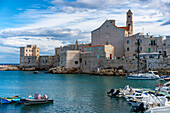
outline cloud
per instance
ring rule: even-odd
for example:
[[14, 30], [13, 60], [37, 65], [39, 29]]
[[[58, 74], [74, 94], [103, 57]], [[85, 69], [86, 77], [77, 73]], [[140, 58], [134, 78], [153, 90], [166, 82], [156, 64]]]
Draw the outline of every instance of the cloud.
[[[74, 43], [76, 39], [80, 40], [80, 42], [83, 42], [84, 40], [88, 41], [86, 39], [87, 33], [85, 32], [83, 32], [77, 29], [69, 29], [53, 28], [49, 27], [51, 28], [39, 28], [35, 29], [19, 30], [14, 30], [4, 31], [0, 33], [0, 45], [4, 45], [1, 47], [10, 46], [9, 51], [1, 51], [10, 53], [12, 50], [13, 52], [13, 53], [17, 53], [19, 51], [13, 51], [17, 49], [11, 49], [13, 48], [17, 48], [28, 45], [36, 45], [41, 48], [40, 49], [42, 53], [47, 53], [54, 54], [54, 48], [56, 47], [63, 46]], [[3, 48], [2, 48], [2, 49], [6, 50]]]
[[161, 26], [170, 25], [170, 20], [167, 21], [160, 25], [163, 25]]

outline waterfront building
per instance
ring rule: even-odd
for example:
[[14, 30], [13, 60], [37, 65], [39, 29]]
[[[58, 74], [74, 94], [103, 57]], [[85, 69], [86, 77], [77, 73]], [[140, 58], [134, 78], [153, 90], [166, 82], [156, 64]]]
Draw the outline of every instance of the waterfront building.
[[163, 59], [167, 56], [170, 56], [170, 36], [167, 36], [165, 41], [162, 36], [156, 37], [149, 35], [145, 35], [142, 33], [138, 33], [133, 36], [133, 14], [130, 9], [126, 14], [127, 16], [126, 27], [117, 27], [114, 20], [106, 20], [99, 28], [92, 31], [91, 34], [92, 35], [91, 39], [91, 43], [81, 44], [78, 43], [78, 40], [76, 40], [76, 43], [71, 45], [60, 47], [55, 48], [55, 56], [39, 56], [39, 48], [35, 45], [27, 45], [27, 47], [20, 47], [20, 67], [34, 67], [42, 69], [46, 69], [52, 67], [64, 67], [69, 69], [74, 68], [79, 68], [82, 72], [86, 72], [88, 73], [93, 71], [97, 71], [99, 69], [112, 68], [117, 68], [121, 67], [128, 72], [133, 72], [137, 70], [137, 58], [136, 60], [138, 45], [137, 40], [139, 40], [140, 59], [141, 58], [139, 66], [141, 71], [146, 69], [169, 68], [169, 59]]
[[66, 51], [62, 51], [60, 54], [60, 58], [59, 65], [60, 67], [73, 68], [79, 68], [80, 66], [80, 55], [81, 51], [77, 50], [64, 50]]
[[39, 68], [41, 69], [45, 69], [48, 68], [46, 69], [53, 67], [53, 57], [55, 56], [46, 55], [48, 56], [40, 56], [39, 59]]
[[83, 47], [83, 52], [81, 52], [81, 60], [80, 58], [81, 64], [81, 71], [82, 69], [84, 73], [85, 72], [96, 71], [97, 68], [103, 68], [101, 63], [103, 62], [101, 61], [108, 59], [108, 60], [112, 60], [115, 56], [114, 55], [114, 47], [112, 45], [108, 44], [109, 45], [99, 45], [89, 46]]
[[127, 13], [127, 17], [126, 26], [124, 27], [117, 27], [115, 23], [115, 20], [107, 20], [98, 28], [92, 31], [91, 34], [92, 37], [91, 38], [92, 46], [97, 45], [104, 44], [102, 45], [111, 44], [115, 49], [114, 54], [118, 59], [123, 57], [124, 55], [124, 38], [128, 36], [131, 36], [133, 33], [133, 14], [130, 9]]
[[166, 36], [166, 52], [168, 57], [170, 58], [170, 36]]
[[125, 57], [137, 56], [137, 52], [138, 46], [137, 40], [139, 39], [139, 49], [140, 53], [151, 53], [155, 52], [161, 55], [165, 55], [166, 54], [166, 50], [164, 48], [164, 41], [163, 37], [157, 37], [146, 35], [145, 35], [142, 33], [137, 33], [137, 34], [127, 37], [125, 37], [124, 42], [124, 48], [125, 52], [124, 50]]
[[23, 67], [38, 67], [39, 63], [39, 61], [40, 49], [36, 47], [38, 46], [34, 45], [27, 45], [27, 47], [20, 47], [20, 66]]
[[58, 59], [60, 57], [60, 53], [63, 51], [72, 50], [77, 50], [82, 51], [82, 48], [86, 46], [91, 46], [91, 43], [87, 43], [83, 44], [82, 42], [82, 44], [78, 44], [78, 40], [76, 40], [76, 43], [71, 45], [65, 46], [61, 47], [63, 46], [55, 48], [55, 56], [58, 56]]

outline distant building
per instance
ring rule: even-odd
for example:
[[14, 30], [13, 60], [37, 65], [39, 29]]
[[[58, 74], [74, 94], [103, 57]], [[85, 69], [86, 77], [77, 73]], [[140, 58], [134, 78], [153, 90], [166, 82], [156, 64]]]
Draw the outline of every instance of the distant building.
[[99, 28], [92, 31], [91, 33], [92, 39], [91, 37], [92, 46], [97, 45], [104, 44], [102, 45], [110, 44], [115, 47], [114, 55], [119, 58], [123, 57], [124, 55], [124, 38], [128, 36], [131, 36], [133, 33], [133, 14], [130, 9], [127, 13], [127, 17], [126, 26], [124, 27], [117, 27], [115, 23], [115, 20], [106, 20]]
[[127, 37], [124, 39], [124, 43], [125, 57], [137, 56], [137, 54], [138, 50], [137, 52], [138, 46], [137, 39], [139, 39], [139, 49], [140, 53], [149, 53], [156, 52], [160, 54], [165, 54], [165, 50], [162, 48], [164, 48], [163, 37], [155, 37], [147, 35], [143, 35], [142, 33], [139, 33], [132, 36], [128, 37]]
[[85, 52], [81, 52], [81, 60], [80, 58], [81, 64], [81, 70], [83, 70], [85, 72], [89, 72], [93, 70], [96, 70], [98, 68], [102, 68], [103, 65], [101, 63], [102, 60], [109, 59], [111, 60], [112, 59], [115, 57], [114, 54], [114, 47], [111, 45], [95, 45], [93, 46], [89, 46], [83, 47], [83, 51]]
[[168, 57], [170, 57], [170, 36], [166, 36], [166, 52]]
[[61, 47], [63, 46], [56, 48], [55, 49], [55, 56], [60, 56], [60, 54], [62, 51], [71, 50], [77, 50], [82, 51], [82, 48], [86, 46], [91, 46], [91, 43], [87, 43], [83, 44], [82, 42], [82, 44], [78, 44], [78, 42], [76, 39], [76, 43], [72, 45], [65, 46]]
[[23, 67], [38, 67], [39, 63], [39, 61], [40, 49], [36, 47], [38, 46], [34, 45], [27, 45], [27, 47], [20, 47], [20, 66]]
[[60, 54], [60, 60], [59, 65], [60, 67], [73, 68], [79, 68], [80, 66], [80, 53], [82, 53], [78, 50], [64, 50], [66, 51], [62, 51]]

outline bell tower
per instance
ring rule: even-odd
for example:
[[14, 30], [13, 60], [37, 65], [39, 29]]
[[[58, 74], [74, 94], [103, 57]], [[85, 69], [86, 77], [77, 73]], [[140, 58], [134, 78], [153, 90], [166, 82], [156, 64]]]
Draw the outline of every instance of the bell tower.
[[129, 9], [127, 13], [126, 12], [127, 16], [126, 26], [129, 27], [129, 35], [132, 35], [133, 33], [133, 14], [130, 9]]

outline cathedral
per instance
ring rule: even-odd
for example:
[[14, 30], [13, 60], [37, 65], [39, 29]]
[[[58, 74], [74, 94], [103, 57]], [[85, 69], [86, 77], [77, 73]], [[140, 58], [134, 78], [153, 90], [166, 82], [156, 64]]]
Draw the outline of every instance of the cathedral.
[[127, 14], [127, 18], [126, 25], [125, 27], [120, 27], [116, 26], [116, 24], [115, 20], [106, 20], [100, 27], [96, 29], [91, 32], [91, 40], [92, 46], [97, 45], [103, 45], [110, 44], [115, 48], [115, 52], [114, 53], [115, 57], [120, 58], [124, 56], [124, 38], [130, 36], [134, 35], [133, 34], [133, 14], [130, 9], [126, 14]]

